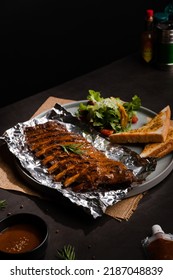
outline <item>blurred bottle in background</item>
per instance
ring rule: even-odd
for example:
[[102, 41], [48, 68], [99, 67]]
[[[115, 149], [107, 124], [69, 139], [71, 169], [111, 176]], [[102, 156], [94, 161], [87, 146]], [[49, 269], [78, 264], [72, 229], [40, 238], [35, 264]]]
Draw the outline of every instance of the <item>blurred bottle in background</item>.
[[156, 56], [156, 64], [160, 69], [168, 71], [173, 72], [173, 1], [170, 1], [168, 5], [165, 8], [163, 13], [160, 13], [156, 14], [156, 21], [155, 25], [156, 29], [156, 46], [155, 50]]
[[147, 9], [146, 12], [145, 23], [144, 30], [141, 35], [141, 55], [142, 59], [145, 63], [149, 63], [151, 64], [154, 60], [154, 42], [155, 38], [154, 33], [154, 11], [151, 9]]
[[156, 28], [157, 24], [161, 23], [165, 23], [168, 22], [169, 18], [168, 14], [165, 12], [158, 12], [154, 14], [154, 25]]
[[164, 11], [167, 15], [168, 13], [169, 19], [169, 21], [173, 21], [173, 0], [171, 1], [170, 1], [168, 5], [165, 7]]

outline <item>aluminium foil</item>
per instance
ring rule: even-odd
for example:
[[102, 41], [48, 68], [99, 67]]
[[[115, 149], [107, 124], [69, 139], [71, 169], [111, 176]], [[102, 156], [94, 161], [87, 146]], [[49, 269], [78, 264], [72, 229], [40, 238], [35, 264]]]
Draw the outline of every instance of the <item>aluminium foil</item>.
[[[93, 127], [89, 126], [85, 123], [83, 123], [59, 104], [56, 104], [54, 107], [40, 115], [22, 123], [18, 123], [10, 129], [6, 130], [1, 138], [6, 142], [9, 150], [19, 161], [22, 168], [27, 171], [31, 179], [41, 185], [45, 186], [50, 190], [54, 189], [75, 204], [81, 207], [95, 218], [102, 216], [105, 212], [108, 206], [111, 206], [125, 198], [128, 193], [132, 188], [137, 187], [146, 179], [148, 175], [155, 170], [157, 162], [154, 158], [149, 158], [143, 159], [135, 152], [125, 146], [112, 144], [105, 138], [98, 133]], [[75, 132], [80, 134], [84, 137], [96, 148], [104, 153], [108, 157], [114, 160], [123, 162], [128, 168], [132, 170], [138, 181], [128, 186], [115, 187], [115, 190], [101, 190], [85, 192], [75, 192], [70, 189], [64, 189], [61, 182], [56, 183], [48, 173], [45, 167], [42, 166], [40, 160], [35, 158], [33, 154], [29, 150], [25, 140], [24, 130], [28, 126], [33, 126], [44, 123], [51, 120], [60, 122], [65, 125], [69, 132]]]

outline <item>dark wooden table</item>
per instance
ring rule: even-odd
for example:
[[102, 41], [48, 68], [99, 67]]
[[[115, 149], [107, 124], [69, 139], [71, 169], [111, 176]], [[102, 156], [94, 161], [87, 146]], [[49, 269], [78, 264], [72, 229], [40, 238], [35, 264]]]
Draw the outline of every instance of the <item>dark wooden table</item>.
[[[169, 232], [173, 233], [173, 225], [172, 221], [173, 211], [173, 173], [171, 172], [163, 181], [148, 191], [140, 202], [137, 209], [129, 220], [120, 222], [106, 215], [96, 219], [94, 219], [82, 210], [70, 203], [58, 200], [45, 200], [19, 193], [0, 189], [0, 199], [5, 199], [7, 202], [7, 207], [0, 211], [0, 219], [6, 217], [9, 213], [28, 212], [36, 213], [45, 219], [48, 225], [49, 231], [49, 242], [45, 257], [46, 260], [56, 259], [56, 250], [63, 247], [64, 244], [72, 244], [75, 248], [77, 259], [116, 259], [123, 260], [146, 259], [141, 244], [141, 240], [151, 234], [151, 228], [153, 224], [160, 224], [165, 232]], [[141, 64], [138, 54], [133, 54], [88, 74], [77, 78], [59, 86], [45, 91], [29, 97], [9, 106], [4, 107], [0, 109], [0, 133], [20, 122], [28, 120], [49, 96], [78, 100], [86, 99], [89, 89], [93, 89], [101, 92], [104, 97], [114, 96], [118, 96], [125, 100], [129, 100], [135, 93], [141, 97], [143, 106], [157, 112], [169, 104], [173, 111], [173, 73], [160, 70], [155, 67]]]

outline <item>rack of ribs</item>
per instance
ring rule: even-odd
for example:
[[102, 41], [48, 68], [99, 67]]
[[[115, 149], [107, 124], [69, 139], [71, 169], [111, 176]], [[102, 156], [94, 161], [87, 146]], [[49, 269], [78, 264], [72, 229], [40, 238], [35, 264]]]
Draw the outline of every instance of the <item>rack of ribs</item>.
[[91, 191], [101, 189], [109, 190], [107, 188], [115, 189], [118, 184], [129, 184], [136, 180], [135, 179], [132, 171], [127, 168], [123, 163], [107, 158], [105, 154], [97, 149], [80, 134], [68, 131], [62, 124], [56, 121], [49, 121], [43, 124], [38, 124], [34, 126], [26, 127], [24, 131], [26, 142], [30, 151], [34, 154], [32, 155], [41, 161], [41, 165], [46, 167], [48, 174], [52, 176], [54, 182], [61, 182], [64, 188], [69, 188], [76, 192], [83, 191]]

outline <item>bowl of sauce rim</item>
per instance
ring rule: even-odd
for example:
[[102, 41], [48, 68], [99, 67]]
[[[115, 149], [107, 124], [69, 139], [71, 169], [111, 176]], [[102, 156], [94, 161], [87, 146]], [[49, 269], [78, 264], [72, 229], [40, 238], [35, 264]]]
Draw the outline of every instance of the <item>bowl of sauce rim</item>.
[[48, 241], [48, 230], [46, 222], [39, 216], [29, 213], [19, 213], [11, 215], [4, 219], [0, 221], [0, 259], [43, 259], [44, 257]]

